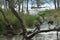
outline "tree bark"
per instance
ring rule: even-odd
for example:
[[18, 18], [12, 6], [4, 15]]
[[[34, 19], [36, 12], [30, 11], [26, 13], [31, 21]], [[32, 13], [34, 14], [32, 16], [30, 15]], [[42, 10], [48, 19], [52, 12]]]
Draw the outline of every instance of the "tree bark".
[[23, 7], [23, 0], [22, 1], [22, 14], [24, 12]]
[[9, 6], [14, 15], [16, 16], [20, 23], [21, 27], [23, 31], [23, 35], [26, 40], [29, 39], [30, 39], [35, 36], [35, 35], [39, 33], [44, 32], [56, 31], [60, 31], [60, 27], [59, 29], [54, 29], [46, 30], [42, 30], [34, 32], [29, 35], [27, 35], [27, 31], [23, 22], [23, 21], [22, 17], [18, 15], [18, 14], [15, 10], [11, 3], [12, 0], [9, 1], [9, 0], [7, 1], [9, 2]]
[[55, 10], [57, 8], [56, 1], [58, 0], [54, 0], [54, 2]]
[[6, 0], [9, 2], [9, 6], [14, 15], [16, 16], [20, 23], [20, 25], [22, 29], [24, 34], [23, 34], [25, 38], [27, 30], [26, 29], [24, 24], [23, 21], [22, 17], [17, 14], [19, 13], [17, 13], [12, 5], [15, 5], [10, 2], [13, 0]]
[[28, 4], [29, 0], [27, 0], [27, 13], [29, 13], [28, 6]]
[[59, 8], [59, 0], [57, 0], [57, 8]]
[[18, 4], [19, 8], [18, 7], [18, 12], [20, 12], [20, 8], [21, 4], [20, 6], [20, 0], [18, 0]]

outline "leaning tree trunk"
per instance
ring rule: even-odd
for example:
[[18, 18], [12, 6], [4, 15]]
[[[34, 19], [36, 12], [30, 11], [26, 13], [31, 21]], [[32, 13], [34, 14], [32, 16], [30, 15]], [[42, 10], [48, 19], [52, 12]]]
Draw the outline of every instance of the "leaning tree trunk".
[[9, 2], [9, 6], [14, 15], [16, 16], [20, 23], [21, 27], [21, 28], [23, 31], [23, 38], [26, 38], [24, 39], [29, 40], [33, 37], [38, 33], [38, 31], [36, 32], [30, 33], [32, 34], [28, 36], [27, 31], [23, 22], [23, 21], [22, 17], [18, 15], [19, 14], [15, 11], [14, 6], [14, 2], [13, 4], [12, 0], [6, 0]]
[[9, 2], [9, 6], [14, 15], [16, 16], [20, 23], [20, 25], [23, 31], [23, 36], [25, 37], [26, 36], [26, 32], [27, 32], [24, 24], [21, 16], [20, 17], [16, 11], [15, 11], [14, 7], [14, 3], [12, 1], [14, 0], [6, 0]]

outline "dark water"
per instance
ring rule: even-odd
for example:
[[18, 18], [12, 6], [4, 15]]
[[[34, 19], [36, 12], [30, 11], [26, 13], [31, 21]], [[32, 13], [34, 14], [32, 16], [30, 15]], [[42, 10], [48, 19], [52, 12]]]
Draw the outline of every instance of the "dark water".
[[[40, 33], [36, 35], [31, 39], [35, 40], [57, 40], [57, 38], [56, 31], [53, 31], [53, 32], [41, 33]], [[22, 40], [24, 38], [20, 35], [17, 35], [11, 38], [8, 38], [2, 35], [0, 36], [0, 40]], [[49, 25], [45, 22], [42, 26], [41, 24], [41, 30], [44, 30], [42, 29], [47, 30], [49, 29], [49, 28], [48, 29]], [[57, 25], [54, 24], [49, 27], [52, 28], [51, 29], [55, 27]], [[60, 31], [59, 33], [59, 40], [60, 38]], [[30, 30], [32, 30], [31, 28]]]

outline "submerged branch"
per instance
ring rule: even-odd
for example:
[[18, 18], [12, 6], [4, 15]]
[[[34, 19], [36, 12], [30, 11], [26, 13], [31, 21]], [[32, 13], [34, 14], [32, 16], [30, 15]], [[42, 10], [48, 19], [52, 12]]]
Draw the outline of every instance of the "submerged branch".
[[42, 30], [34, 32], [30, 33], [32, 34], [27, 35], [27, 37], [25, 38], [30, 39], [36, 35], [36, 34], [46, 32], [56, 31], [60, 31], [60, 28], [56, 29], [52, 29], [48, 30]]

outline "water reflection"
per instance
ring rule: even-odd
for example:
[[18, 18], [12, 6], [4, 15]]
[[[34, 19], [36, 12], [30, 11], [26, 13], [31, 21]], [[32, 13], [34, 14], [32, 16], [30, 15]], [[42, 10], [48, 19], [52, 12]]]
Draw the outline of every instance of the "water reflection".
[[1, 36], [0, 35], [0, 40], [22, 40], [24, 38], [20, 35], [16, 35], [16, 36], [9, 38], [11, 37]]
[[[56, 32], [48, 32], [46, 33], [40, 33], [33, 37], [32, 39], [35, 40], [57, 40]], [[12, 40], [22, 40], [24, 38], [20, 35], [17, 35], [13, 37]], [[9, 40], [4, 36], [0, 36], [0, 40]], [[60, 37], [60, 31], [59, 33], [59, 37]], [[11, 40], [11, 39], [10, 38], [10, 40]], [[60, 38], [59, 38], [59, 39], [60, 39]]]
[[[46, 32], [46, 33], [44, 32], [44, 33], [40, 33], [36, 35], [32, 39], [34, 40], [57, 40], [57, 35], [56, 34], [58, 33], [56, 31], [52, 31], [52, 32]], [[9, 40], [22, 40], [23, 39], [23, 36], [22, 35], [16, 35], [14, 37], [12, 37], [12, 39]], [[45, 29], [44, 30], [47, 30], [49, 25], [45, 23], [43, 25], [41, 25], [41, 30]], [[8, 38], [2, 35], [0, 35], [0, 40], [8, 40]], [[49, 27], [54, 28], [55, 27], [55, 25], [52, 25]], [[60, 32], [58, 34], [59, 34], [58, 37], [60, 37]], [[32, 31], [33, 29], [30, 29]], [[59, 39], [60, 39], [60, 38]]]

